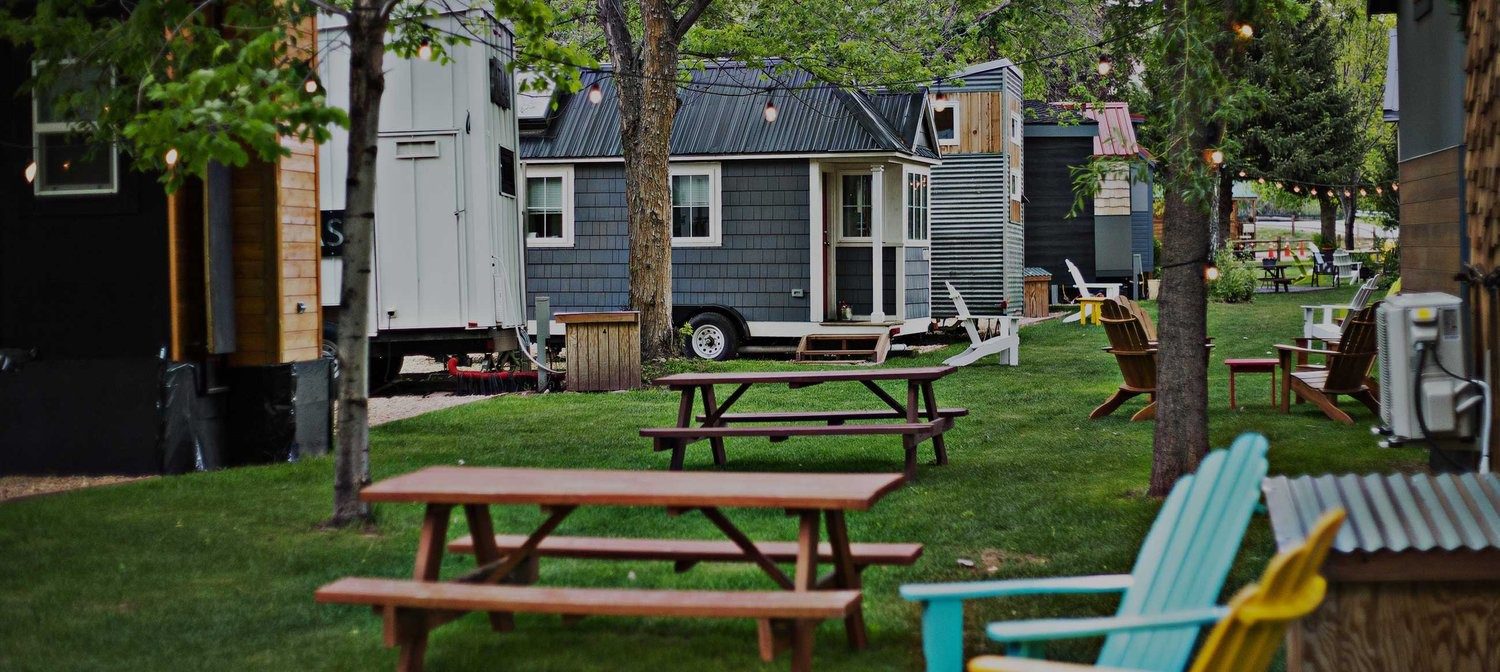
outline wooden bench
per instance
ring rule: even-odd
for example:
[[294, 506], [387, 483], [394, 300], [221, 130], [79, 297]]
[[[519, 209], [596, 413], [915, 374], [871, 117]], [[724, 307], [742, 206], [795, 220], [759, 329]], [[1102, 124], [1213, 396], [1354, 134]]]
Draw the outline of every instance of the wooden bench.
[[[858, 421], [892, 419], [902, 419], [903, 416], [890, 409], [869, 409], [865, 410], [759, 412], [723, 414], [719, 419], [719, 423], [800, 422], [826, 422], [830, 425], [839, 426], [848, 421]], [[969, 410], [965, 408], [943, 408], [938, 410], [939, 417], [957, 418], [968, 416]], [[700, 414], [695, 417], [700, 423], [708, 419], [706, 415]]]
[[[902, 435], [905, 455], [904, 469], [908, 478], [916, 474], [916, 447], [921, 442], [950, 430], [953, 424], [953, 417], [940, 417], [932, 422], [885, 424], [830, 425], [722, 426], [674, 427], [644, 428], [639, 431], [641, 436], [653, 439], [653, 450], [658, 451], [672, 451], [670, 470], [682, 471], [687, 445], [702, 440], [741, 437], [764, 437], [773, 442], [780, 442], [794, 436], [835, 436]], [[714, 446], [714, 463], [721, 466], [726, 462], [720, 446]], [[937, 464], [946, 464], [946, 452], [938, 450]]]
[[[734, 542], [726, 540], [677, 540], [599, 537], [563, 537], [551, 536], [541, 541], [534, 551], [536, 556], [610, 560], [654, 560], [674, 562], [677, 572], [686, 571], [700, 562], [753, 562], [751, 558]], [[911, 566], [922, 555], [922, 545], [914, 543], [850, 543], [851, 559], [857, 573], [871, 565]], [[795, 562], [798, 548], [796, 542], [757, 542], [756, 547], [774, 562]], [[495, 535], [497, 549], [503, 554], [519, 550], [527, 539], [521, 535]], [[448, 543], [448, 551], [472, 555], [475, 551], [472, 536], [465, 536]], [[834, 557], [830, 543], [824, 542], [818, 546], [818, 559], [824, 562], [832, 562]]]
[[[862, 599], [858, 590], [772, 591], [723, 591], [575, 588], [471, 584], [375, 578], [348, 577], [323, 586], [315, 592], [315, 602], [372, 606], [379, 611], [394, 610], [394, 628], [387, 630], [386, 645], [402, 645], [399, 670], [420, 670], [425, 650], [425, 634], [433, 620], [446, 620], [456, 612], [525, 613], [554, 614], [569, 616], [653, 616], [705, 618], [740, 618], [796, 621], [791, 631], [792, 670], [810, 670], [814, 628], [818, 620], [844, 618], [856, 613]], [[420, 631], [421, 639], [410, 636]]]

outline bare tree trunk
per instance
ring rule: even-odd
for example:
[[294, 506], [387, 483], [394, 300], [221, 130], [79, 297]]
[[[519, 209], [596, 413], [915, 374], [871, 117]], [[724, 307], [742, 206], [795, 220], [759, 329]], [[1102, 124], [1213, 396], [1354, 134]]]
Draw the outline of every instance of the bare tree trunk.
[[1163, 233], [1163, 286], [1159, 309], [1159, 347], [1157, 381], [1158, 393], [1150, 492], [1153, 496], [1165, 496], [1179, 477], [1192, 471], [1208, 448], [1206, 321], [1206, 288], [1203, 263], [1209, 246], [1206, 209], [1194, 207], [1184, 199], [1182, 190], [1169, 188], [1165, 193]]
[[1323, 239], [1322, 246], [1327, 247], [1337, 246], [1336, 203], [1327, 191], [1323, 191], [1317, 197], [1319, 205], [1321, 227], [1320, 232]]
[[384, 88], [383, 63], [387, 18], [381, 11], [379, 1], [358, 0], [348, 17], [347, 30], [350, 53], [349, 143], [348, 147], [342, 288], [337, 328], [340, 374], [339, 380], [333, 515], [328, 524], [338, 527], [370, 521], [370, 508], [358, 498], [361, 488], [370, 483], [368, 428], [368, 322], [380, 101]]
[[672, 319], [671, 202], [669, 172], [670, 136], [676, 111], [676, 85], [679, 39], [678, 24], [665, 0], [643, 0], [641, 4], [643, 32], [638, 47], [632, 39], [619, 0], [597, 0], [616, 76], [614, 82], [618, 95], [626, 187], [626, 199], [630, 246], [628, 267], [630, 307], [640, 312], [642, 357], [648, 360], [665, 358], [677, 354]]
[[1351, 195], [1343, 198], [1343, 202], [1345, 207], [1344, 218], [1344, 228], [1345, 234], [1344, 245], [1345, 249], [1350, 250], [1355, 249], [1356, 226], [1357, 212], [1356, 208], [1357, 204], [1356, 198], [1351, 190]]
[[1227, 169], [1220, 171], [1217, 194], [1217, 223], [1218, 237], [1215, 248], [1227, 248], [1232, 246], [1233, 241], [1231, 221], [1234, 207], [1233, 194], [1233, 172]]

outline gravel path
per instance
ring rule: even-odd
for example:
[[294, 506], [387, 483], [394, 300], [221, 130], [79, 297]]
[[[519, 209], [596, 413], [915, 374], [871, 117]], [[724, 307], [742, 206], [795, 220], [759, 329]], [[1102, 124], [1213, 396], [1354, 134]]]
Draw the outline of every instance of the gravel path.
[[484, 395], [464, 396], [455, 396], [448, 392], [437, 392], [422, 396], [406, 396], [374, 397], [369, 400], [369, 425], [375, 426], [394, 421], [409, 418], [429, 412], [492, 398]]

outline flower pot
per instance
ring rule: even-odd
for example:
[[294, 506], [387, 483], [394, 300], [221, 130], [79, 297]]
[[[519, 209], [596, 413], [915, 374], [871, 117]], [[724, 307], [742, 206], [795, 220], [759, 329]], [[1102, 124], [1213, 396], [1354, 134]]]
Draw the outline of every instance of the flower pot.
[[1148, 298], [1153, 299], [1159, 299], [1159, 293], [1162, 280], [1153, 278], [1146, 280]]

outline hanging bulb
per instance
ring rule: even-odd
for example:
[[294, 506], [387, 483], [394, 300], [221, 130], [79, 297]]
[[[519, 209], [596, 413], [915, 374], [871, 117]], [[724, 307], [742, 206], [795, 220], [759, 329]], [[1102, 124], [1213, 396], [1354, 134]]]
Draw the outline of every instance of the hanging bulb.
[[1242, 170], [1238, 172], [1238, 176], [1241, 178], [1245, 178], [1248, 176], [1247, 175], [1246, 171]]
[[37, 162], [32, 161], [24, 168], [24, 174], [25, 178], [28, 183], [33, 183], [36, 177], [38, 170]]
[[1098, 61], [1096, 67], [1097, 71], [1100, 76], [1107, 76], [1112, 72], [1114, 65], [1112, 59], [1107, 56], [1101, 56]]
[[596, 82], [589, 87], [587, 94], [587, 99], [591, 104], [598, 105], [602, 100], [602, 88], [600, 84]]
[[1301, 193], [1301, 190], [1299, 185], [1294, 185], [1292, 189], [1294, 193]]
[[432, 54], [432, 49], [430, 40], [424, 38], [420, 42], [417, 54], [420, 59], [425, 60], [431, 60]]
[[1275, 183], [1276, 188], [1280, 189], [1284, 189], [1284, 184], [1279, 181]]
[[1314, 196], [1314, 197], [1318, 196], [1318, 192], [1316, 188], [1310, 188], [1309, 191], [1310, 195]]
[[303, 86], [304, 90], [309, 94], [316, 94], [319, 88], [319, 85], [315, 77], [308, 77]]
[[779, 111], [773, 100], [768, 100], [763, 110], [763, 116], [766, 122], [771, 123], [777, 121], [779, 115]]
[[1259, 184], [1260, 184], [1264, 185], [1266, 182], [1265, 178], [1261, 177], [1256, 179]]
[[1367, 196], [1367, 192], [1364, 188], [1360, 188], [1362, 189], [1359, 189], [1359, 194], [1362, 198], [1363, 197]]
[[1383, 195], [1383, 188], [1378, 186], [1375, 189], [1377, 195]]
[[1222, 150], [1215, 149], [1205, 151], [1205, 157], [1208, 162], [1214, 166], [1217, 167], [1223, 164], [1225, 159], [1225, 156]]
[[1393, 192], [1397, 192], [1399, 188], [1399, 183], [1393, 182], [1391, 186], [1391, 191]]
[[1344, 196], [1347, 198], [1352, 197], [1352, 193], [1347, 187], [1344, 191]]
[[1204, 276], [1207, 281], [1212, 282], [1218, 280], [1220, 276], [1220, 270], [1214, 262], [1210, 261], [1205, 265], [1204, 272]]
[[1246, 40], [1253, 39], [1254, 35], [1254, 30], [1253, 26], [1247, 23], [1238, 23], [1233, 27], [1238, 37]]
[[164, 157], [165, 162], [168, 168], [176, 167], [179, 157], [179, 151], [175, 148], [171, 148], [166, 153]]

